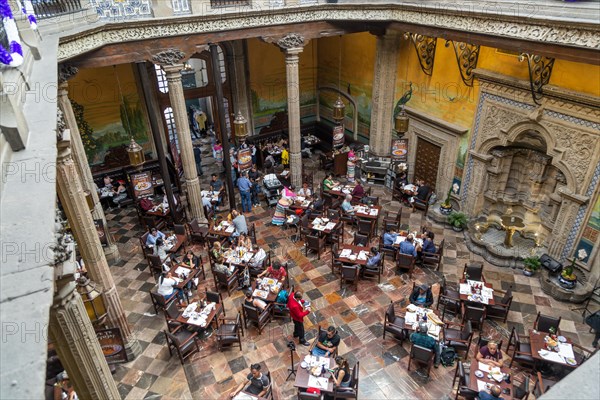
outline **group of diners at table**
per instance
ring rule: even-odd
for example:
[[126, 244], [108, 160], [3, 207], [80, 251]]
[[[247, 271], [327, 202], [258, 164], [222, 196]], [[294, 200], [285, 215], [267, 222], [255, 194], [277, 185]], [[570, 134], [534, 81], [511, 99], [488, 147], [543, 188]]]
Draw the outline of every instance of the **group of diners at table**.
[[[255, 323], [259, 333], [277, 315], [286, 315], [294, 324], [294, 338], [302, 345], [309, 346], [308, 353], [294, 366], [295, 384], [300, 394], [317, 393], [326, 397], [356, 397], [359, 386], [358, 380], [359, 362], [351, 366], [346, 358], [338, 354], [340, 336], [334, 326], [319, 326], [315, 339], [310, 344], [305, 337], [303, 319], [312, 311], [310, 302], [303, 299], [302, 291], [291, 286], [287, 263], [272, 259], [271, 253], [257, 246], [254, 226], [249, 226], [243, 214], [233, 209], [226, 218], [214, 219], [206, 228], [203, 239], [216, 290], [193, 293], [202, 275], [206, 279], [202, 256], [184, 248], [185, 238], [151, 229], [145, 237], [145, 244], [162, 263], [162, 270], [157, 282], [157, 294], [161, 296], [167, 325], [165, 333], [169, 347], [177, 348], [183, 364], [192, 346], [215, 331], [218, 342], [236, 335], [248, 322]], [[390, 303], [383, 316], [384, 340], [387, 333], [402, 343], [408, 338], [411, 344], [408, 365], [425, 363], [429, 377], [430, 368], [444, 362], [448, 347], [465, 354], [464, 359], [456, 360], [456, 369], [452, 389], [462, 398], [497, 399], [524, 399], [532, 387], [529, 377], [520, 383], [510, 378], [513, 362], [524, 366], [542, 392], [556, 380], [547, 374], [558, 369], [567, 373], [593, 354], [560, 334], [560, 319], [539, 315], [528, 336], [513, 328], [504, 351], [503, 340], [485, 339], [484, 322], [491, 317], [506, 321], [513, 297], [512, 286], [505, 291], [495, 289], [484, 279], [482, 263], [467, 264], [457, 287], [452, 289], [442, 278], [436, 305], [431, 285], [413, 283], [408, 305], [397, 315], [394, 303]], [[351, 268], [358, 276], [368, 277], [370, 273], [380, 276], [385, 256], [391, 254], [392, 258], [407, 256], [419, 260], [428, 254], [437, 254], [444, 243], [436, 245], [434, 233], [426, 229], [415, 232], [400, 224], [400, 211], [396, 217], [386, 214], [378, 246], [372, 246], [381, 213], [377, 198], [371, 196], [359, 183], [342, 185], [327, 176], [319, 197], [306, 182], [297, 193], [293, 187], [284, 188], [281, 198], [287, 200], [281, 226], [296, 227], [298, 236], [304, 238], [306, 251], [315, 250], [320, 258], [321, 245], [330, 244], [332, 249], [332, 272], [340, 274], [343, 282], [348, 276], [344, 274]], [[228, 395], [239, 400], [272, 398], [273, 383], [264, 364], [251, 364], [248, 376]], [[234, 318], [226, 318], [220, 288], [243, 290], [241, 309]], [[344, 225], [353, 225], [357, 231], [352, 245], [344, 242]], [[475, 352], [470, 352], [476, 329], [480, 331]], [[360, 229], [366, 220], [369, 225], [368, 232]], [[470, 359], [470, 369], [462, 362]], [[313, 247], [312, 239], [320, 243]]]

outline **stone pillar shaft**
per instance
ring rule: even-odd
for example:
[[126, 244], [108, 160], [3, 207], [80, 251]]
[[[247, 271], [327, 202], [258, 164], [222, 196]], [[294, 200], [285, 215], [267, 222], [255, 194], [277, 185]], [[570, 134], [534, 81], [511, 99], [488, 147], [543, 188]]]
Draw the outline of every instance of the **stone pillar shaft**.
[[184, 173], [186, 182], [187, 198], [192, 218], [196, 218], [202, 222], [206, 221], [203, 211], [200, 187], [193, 151], [193, 147], [186, 109], [184, 93], [181, 76], [182, 64], [176, 64], [163, 67], [167, 78], [170, 102], [173, 112], [178, 139]]
[[87, 269], [93, 281], [102, 286], [105, 303], [107, 309], [109, 325], [119, 327], [126, 342], [138, 343], [131, 337], [132, 333], [129, 327], [107, 262], [90, 212], [86, 201], [85, 196], [75, 164], [71, 156], [70, 142], [67, 136], [70, 132], [66, 130], [64, 138], [58, 144], [58, 152], [56, 172], [57, 176], [57, 188], [59, 197], [68, 219]]
[[50, 318], [49, 333], [56, 346], [56, 350], [60, 360], [69, 376], [69, 380], [73, 382], [75, 391], [80, 399], [119, 399], [120, 395], [102, 351], [80, 295], [75, 290], [75, 283], [71, 274], [57, 281], [57, 293], [54, 299], [54, 303], [50, 311]]
[[299, 65], [299, 55], [304, 48], [300, 47], [298, 48], [290, 48], [285, 50], [286, 73], [287, 87], [288, 122], [289, 136], [289, 144], [291, 183], [297, 187], [302, 187], [302, 168], [301, 145], [300, 114], [300, 98], [299, 75], [298, 69]]
[[400, 50], [401, 33], [397, 32], [392, 32], [377, 37], [376, 48], [376, 55], [373, 86], [372, 93], [372, 107], [369, 145], [372, 153], [378, 156], [390, 156], [393, 124], [394, 99], [398, 62], [398, 57]]
[[113, 262], [118, 262], [120, 258], [118, 247], [109, 231], [105, 215], [97, 193], [95, 185], [88, 162], [84, 147], [71, 103], [68, 97], [68, 83], [65, 81], [59, 85], [58, 96], [59, 107], [63, 113], [64, 119], [66, 126], [70, 131], [71, 136], [72, 156], [81, 180], [82, 185], [84, 190], [90, 192], [95, 206], [92, 212], [93, 218], [96, 220], [100, 219], [104, 223], [108, 246], [103, 250], [108, 261]]
[[232, 79], [234, 87], [233, 93], [236, 110], [241, 112], [248, 122], [248, 129], [249, 135], [254, 135], [254, 124], [252, 106], [249, 97], [248, 90], [249, 92], [248, 83], [246, 77], [246, 49], [244, 40], [237, 40], [232, 42], [233, 53], [232, 56], [232, 65], [233, 79]]

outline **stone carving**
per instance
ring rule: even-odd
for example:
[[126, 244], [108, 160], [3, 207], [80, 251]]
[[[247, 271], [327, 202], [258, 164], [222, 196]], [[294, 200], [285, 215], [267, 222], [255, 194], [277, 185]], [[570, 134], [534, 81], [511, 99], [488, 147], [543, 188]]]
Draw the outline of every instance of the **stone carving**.
[[554, 124], [546, 124], [549, 130], [555, 135], [557, 147], [565, 149], [563, 160], [571, 169], [579, 187], [584, 181], [589, 164], [594, 159], [594, 155], [598, 147], [598, 141], [594, 139], [591, 135], [583, 133], [579, 131]]
[[67, 221], [62, 218], [61, 211], [57, 208], [55, 212], [55, 236], [56, 242], [51, 248], [54, 254], [54, 265], [57, 265], [66, 261], [71, 257], [72, 251], [72, 246], [68, 245], [74, 241], [70, 234], [67, 233], [66, 229], [66, 225]]
[[154, 63], [164, 65], [174, 65], [180, 63], [185, 57], [185, 53], [179, 49], [173, 48], [165, 50], [153, 55], [152, 59]]
[[98, 16], [102, 19], [118, 20], [134, 18], [151, 17], [152, 15], [152, 4], [151, 0], [91, 0], [91, 5], [96, 8]]
[[277, 45], [284, 50], [288, 50], [294, 48], [300, 48], [304, 47], [305, 42], [304, 41], [304, 37], [300, 35], [294, 33], [290, 33], [277, 41]]
[[421, 4], [413, 6], [403, 4], [402, 9], [393, 7], [383, 8], [378, 4], [370, 5], [361, 4], [359, 9], [329, 9], [317, 7], [279, 10], [274, 9], [253, 13], [241, 13], [205, 15], [201, 18], [189, 19], [173, 19], [166, 23], [164, 19], [132, 21], [120, 28], [108, 26], [98, 32], [96, 27], [61, 41], [57, 56], [59, 61], [74, 57], [105, 45], [120, 43], [134, 39], [141, 40], [165, 37], [242, 29], [266, 27], [276, 24], [301, 24], [313, 21], [351, 21], [363, 22], [368, 20], [397, 22], [436, 27], [442, 30], [461, 30], [477, 33], [508, 38], [530, 40], [535, 42], [595, 49], [600, 48], [600, 38], [595, 27], [578, 26], [573, 22], [569, 23], [535, 24], [530, 18], [500, 19], [493, 19], [486, 15], [467, 12], [463, 13], [441, 13], [438, 7], [431, 11]]
[[74, 76], [78, 73], [78, 68], [72, 65], [66, 64], [61, 64], [59, 68], [58, 77], [58, 81], [59, 83], [63, 83]]
[[64, 115], [62, 111], [58, 106], [57, 108], [57, 127], [56, 131], [57, 135], [57, 140], [60, 141], [64, 138], [63, 137], [64, 131], [68, 128], [64, 119]]
[[515, 124], [521, 119], [519, 115], [513, 112], [510, 112], [496, 105], [492, 105], [487, 109], [486, 115], [480, 128], [479, 138], [478, 136], [479, 143], [485, 143], [489, 138], [496, 137], [501, 137], [505, 135], [501, 130]]

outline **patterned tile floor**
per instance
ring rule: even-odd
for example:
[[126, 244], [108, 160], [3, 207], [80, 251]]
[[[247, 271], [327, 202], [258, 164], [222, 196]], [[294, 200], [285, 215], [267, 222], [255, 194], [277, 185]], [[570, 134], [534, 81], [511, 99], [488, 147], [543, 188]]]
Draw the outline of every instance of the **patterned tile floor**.
[[[122, 261], [111, 267], [127, 317], [144, 352], [133, 362], [118, 366], [114, 376], [123, 399], [212, 399], [225, 398], [228, 392], [243, 381], [251, 363], [262, 362], [271, 371], [277, 400], [294, 398], [296, 391], [291, 380], [285, 381], [290, 363], [290, 353], [286, 346], [293, 330], [291, 322], [273, 321], [261, 335], [250, 325], [243, 339], [243, 352], [236, 349], [218, 352], [214, 335], [202, 342], [203, 350], [182, 367], [177, 356], [170, 357], [162, 330], [166, 328], [163, 314], [154, 315], [148, 292], [155, 284], [140, 250], [138, 237], [143, 233], [133, 208], [112, 211], [107, 216], [110, 229], [119, 245]], [[340, 285], [339, 278], [330, 273], [330, 250], [322, 254], [319, 261], [314, 253], [305, 254], [302, 242], [294, 243], [289, 240], [293, 232], [270, 225], [272, 209], [259, 207], [246, 217], [256, 225], [259, 245], [272, 252], [278, 259], [293, 262], [290, 274], [292, 283], [303, 290], [313, 304], [313, 311], [305, 322], [308, 339], [313, 338], [318, 324], [337, 326], [342, 340], [338, 352], [350, 360], [351, 365], [360, 360], [360, 397], [368, 399], [435, 399], [453, 397], [450, 386], [455, 368], [434, 368], [429, 379], [416, 370], [407, 371], [409, 342], [400, 343], [391, 337], [382, 338], [384, 308], [392, 301], [401, 306], [405, 305], [413, 283], [406, 275], [398, 275], [391, 263], [386, 261], [385, 272], [379, 285], [375, 280], [360, 281], [358, 290]], [[541, 291], [538, 279], [526, 277], [518, 270], [494, 267], [485, 262], [485, 278], [497, 288], [506, 289], [511, 284], [516, 295], [506, 324], [486, 321], [483, 334], [488, 337], [504, 338], [505, 344], [513, 326], [523, 333], [532, 326], [537, 312], [562, 316], [561, 328], [564, 334], [589, 348], [593, 338], [578, 312], [571, 311], [574, 305], [560, 302], [548, 297]], [[402, 207], [403, 218], [413, 230], [425, 224], [431, 226], [437, 241], [446, 238], [446, 251], [440, 272], [417, 268], [412, 277], [416, 282], [433, 284], [435, 296], [442, 273], [450, 283], [455, 283], [465, 263], [471, 260], [483, 261], [482, 257], [469, 253], [461, 234], [425, 220], [421, 212], [411, 213], [410, 208]], [[223, 292], [228, 316], [235, 315], [243, 299], [242, 291], [236, 291], [230, 296]], [[400, 204], [386, 200], [392, 197], [386, 189], [376, 187], [373, 194], [379, 195], [384, 209], [394, 212], [400, 208]], [[199, 291], [214, 287], [210, 271], [205, 282], [201, 282]], [[307, 348], [299, 345], [295, 360], [307, 354]], [[322, 179], [322, 172], [316, 172], [315, 184]], [[345, 242], [351, 242], [351, 233], [346, 231]], [[194, 251], [206, 255], [205, 251], [196, 245]], [[210, 171], [205, 169], [204, 182]]]

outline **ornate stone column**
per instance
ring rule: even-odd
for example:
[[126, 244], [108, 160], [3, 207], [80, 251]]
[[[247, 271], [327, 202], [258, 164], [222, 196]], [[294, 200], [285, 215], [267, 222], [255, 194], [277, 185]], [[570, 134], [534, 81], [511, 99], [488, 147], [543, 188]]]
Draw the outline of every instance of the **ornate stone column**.
[[68, 241], [64, 233], [64, 228], [58, 219], [57, 224], [57, 233], [58, 245], [54, 248], [55, 258], [55, 292], [53, 304], [50, 310], [49, 334], [55, 344], [57, 353], [62, 364], [67, 372], [77, 394], [80, 399], [119, 399], [120, 395], [98, 341], [92, 324], [88, 316], [83, 302], [75, 287], [74, 274], [76, 270], [75, 261], [74, 243]]
[[298, 68], [299, 64], [299, 55], [303, 50], [305, 43], [304, 37], [294, 33], [290, 33], [277, 41], [277, 44], [285, 54], [286, 70], [287, 92], [288, 126], [289, 132], [291, 183], [297, 187], [301, 187], [302, 182], [301, 132], [300, 129], [300, 93]]
[[493, 157], [494, 156], [480, 154], [471, 150], [470, 155], [473, 161], [473, 166], [471, 182], [470, 182], [466, 199], [463, 205], [462, 211], [468, 215], [473, 216], [478, 215], [483, 204], [483, 196], [487, 179], [487, 172], [488, 166]]
[[64, 130], [58, 144], [58, 151], [56, 171], [57, 179], [57, 189], [60, 200], [68, 219], [87, 269], [92, 279], [103, 288], [103, 294], [108, 314], [109, 325], [120, 328], [126, 344], [127, 353], [130, 360], [135, 359], [142, 349], [136, 339], [132, 337], [132, 332], [129, 327], [105, 256], [87, 203], [79, 175], [71, 155], [69, 130]]
[[84, 190], [90, 192], [95, 206], [92, 215], [94, 220], [101, 220], [105, 227], [105, 231], [108, 245], [103, 250], [108, 262], [114, 263], [120, 261], [120, 256], [118, 248], [108, 228], [106, 218], [96, 190], [96, 186], [94, 182], [77, 123], [68, 94], [68, 79], [77, 73], [77, 67], [63, 67], [60, 69], [59, 76], [58, 103], [66, 128], [70, 130], [71, 137], [72, 155], [83, 186]]
[[562, 199], [558, 215], [551, 234], [548, 239], [548, 254], [558, 260], [562, 262], [564, 261], [562, 254], [566, 244], [569, 234], [574, 223], [580, 206], [590, 199], [588, 197], [572, 193], [565, 188], [559, 189], [559, 194]]
[[376, 55], [372, 95], [372, 105], [370, 135], [369, 143], [371, 152], [376, 155], [381, 156], [390, 156], [393, 124], [394, 99], [398, 62], [398, 58], [400, 50], [401, 36], [400, 32], [392, 31], [377, 37], [376, 50]]
[[237, 40], [232, 42], [232, 53], [230, 59], [230, 71], [233, 71], [232, 80], [235, 111], [240, 111], [244, 117], [248, 120], [248, 129], [249, 135], [254, 135], [254, 125], [252, 105], [250, 101], [246, 70], [247, 69], [245, 40]]
[[179, 147], [185, 178], [187, 199], [192, 218], [196, 218], [201, 222], [207, 222], [203, 212], [200, 186], [193, 151], [191, 135], [189, 127], [182, 82], [181, 71], [183, 67], [181, 61], [185, 58], [185, 54], [181, 51], [177, 49], [168, 49], [153, 56], [153, 61], [158, 64], [161, 64], [165, 72], [168, 85], [169, 97], [178, 137]]

